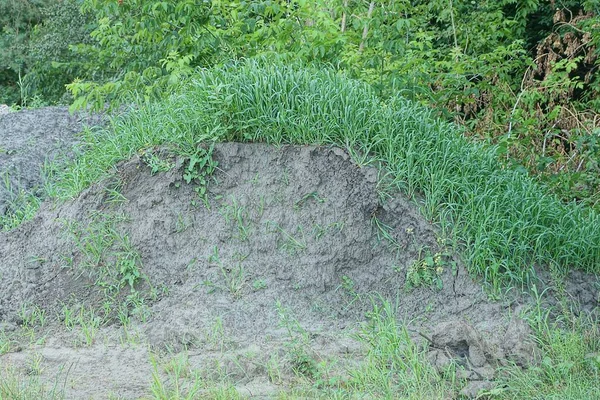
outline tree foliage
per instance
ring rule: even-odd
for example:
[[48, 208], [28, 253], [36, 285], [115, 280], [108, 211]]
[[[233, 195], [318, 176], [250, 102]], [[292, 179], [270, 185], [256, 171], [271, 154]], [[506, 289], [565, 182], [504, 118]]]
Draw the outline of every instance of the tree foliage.
[[44, 4], [43, 0], [0, 0], [0, 101], [11, 103], [19, 100], [19, 90], [18, 83], [21, 77], [24, 76], [26, 71], [27, 45], [33, 27], [41, 21], [41, 10]]
[[164, 93], [168, 86], [177, 82], [196, 67], [210, 65], [215, 55], [217, 38], [207, 29], [210, 13], [210, 2], [200, 0], [162, 1], [131, 0], [127, 1], [108, 0], [85, 0], [82, 9], [87, 12], [92, 12], [96, 16], [97, 27], [91, 34], [94, 43], [72, 46], [74, 53], [86, 59], [82, 79], [75, 80], [68, 88], [76, 98], [73, 107], [85, 107], [90, 104], [97, 108], [103, 108], [107, 102], [115, 104], [114, 100], [123, 99], [130, 95], [150, 98]]
[[[15, 71], [26, 71], [33, 92], [53, 101], [64, 83], [75, 99], [72, 107], [102, 108], [122, 102], [141, 101], [163, 96], [197, 68], [227, 63], [234, 59], [271, 55], [309, 64], [323, 64], [371, 84], [383, 99], [401, 93], [407, 98], [435, 107], [441, 116], [464, 125], [466, 134], [497, 144], [499, 158], [518, 168], [525, 169], [551, 185], [566, 201], [577, 200], [600, 206], [600, 116], [600, 82], [598, 78], [600, 34], [599, 0], [275, 0], [82, 0], [81, 17], [76, 17], [71, 6], [69, 16], [35, 11], [9, 23], [1, 19], [3, 26], [30, 26], [43, 20], [33, 35], [31, 51], [19, 50], [30, 57], [11, 57], [10, 76], [0, 70], [0, 84], [15, 78]], [[0, 6], [34, 4], [33, 0], [0, 0]], [[66, 3], [78, 4], [78, 0], [52, 1], [64, 8]], [[54, 86], [40, 83], [48, 76]], [[63, 34], [76, 26], [78, 34]], [[18, 31], [4, 28], [5, 36]], [[0, 57], [0, 66], [9, 63]]]
[[81, 73], [86, 62], [84, 58], [71, 51], [70, 46], [77, 44], [87, 44], [91, 42], [90, 33], [94, 26], [93, 14], [81, 12], [79, 0], [64, 0], [47, 6], [42, 9], [43, 22], [34, 28], [28, 47], [28, 72], [24, 81], [27, 90], [24, 94], [31, 97], [38, 96], [48, 102], [57, 102], [64, 98], [66, 84], [70, 83]]

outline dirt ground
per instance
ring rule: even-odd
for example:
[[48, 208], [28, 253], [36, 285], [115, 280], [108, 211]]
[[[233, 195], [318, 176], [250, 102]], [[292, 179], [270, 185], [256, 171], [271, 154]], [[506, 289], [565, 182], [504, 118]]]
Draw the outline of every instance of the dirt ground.
[[39, 195], [42, 182], [40, 167], [60, 156], [69, 156], [72, 145], [76, 139], [76, 134], [81, 131], [83, 126], [93, 126], [102, 124], [102, 117], [79, 114], [70, 114], [66, 107], [50, 107], [19, 112], [12, 112], [6, 107], [0, 109], [0, 216], [9, 211], [11, 204], [21, 191], [30, 191]]
[[[206, 203], [182, 177], [183, 161], [164, 149], [152, 149], [152, 158], [172, 168], [153, 174], [148, 164], [150, 152], [118, 165], [118, 174], [84, 191], [77, 199], [60, 204], [45, 202], [35, 218], [10, 232], [0, 232], [0, 336], [14, 337], [30, 325], [33, 342], [16, 341], [0, 359], [0, 366], [26, 375], [35, 369], [43, 382], [60, 382], [68, 399], [139, 398], [148, 395], [155, 357], [186, 357], [191, 366], [214, 378], [227, 376], [246, 397], [269, 398], [293, 378], [289, 344], [302, 340], [315, 358], [357, 362], [364, 351], [354, 337], [375, 305], [384, 299], [395, 305], [396, 318], [407, 324], [414, 339], [429, 346], [429, 359], [442, 369], [453, 359], [463, 366], [462, 375], [472, 388], [493, 380], [496, 368], [511, 363], [528, 366], [539, 356], [526, 323], [517, 316], [526, 302], [517, 296], [494, 302], [466, 272], [460, 258], [447, 247], [432, 224], [422, 218], [415, 204], [396, 192], [387, 197], [376, 168], [358, 168], [340, 148], [285, 146], [278, 148], [261, 144], [224, 143], [215, 145], [213, 157], [219, 164], [208, 186]], [[69, 148], [83, 122], [95, 121], [69, 115], [64, 109], [52, 108], [0, 115], [0, 172], [9, 171], [11, 184], [28, 189], [40, 185], [39, 168], [44, 159]], [[598, 306], [594, 283], [584, 277], [566, 289], [584, 307]], [[434, 286], [410, 288], [420, 266], [432, 274]], [[281, 379], [274, 378], [272, 364], [281, 365]], [[0, 206], [7, 203], [7, 192], [0, 192]], [[133, 292], [124, 276], [136, 281]]]

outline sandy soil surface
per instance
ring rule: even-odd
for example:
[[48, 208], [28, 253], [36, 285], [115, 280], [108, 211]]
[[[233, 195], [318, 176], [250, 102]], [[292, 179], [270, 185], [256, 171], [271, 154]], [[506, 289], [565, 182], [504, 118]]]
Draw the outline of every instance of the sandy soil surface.
[[92, 116], [79, 113], [71, 115], [66, 107], [48, 107], [40, 109], [28, 110], [17, 112], [8, 112], [7, 108], [0, 110], [0, 215], [10, 211], [12, 202], [24, 191], [40, 195], [41, 191], [42, 179], [41, 167], [47, 162], [51, 162], [58, 157], [71, 157], [72, 144], [77, 140], [76, 134], [82, 130], [85, 125], [91, 127], [103, 124], [103, 119], [100, 115]]

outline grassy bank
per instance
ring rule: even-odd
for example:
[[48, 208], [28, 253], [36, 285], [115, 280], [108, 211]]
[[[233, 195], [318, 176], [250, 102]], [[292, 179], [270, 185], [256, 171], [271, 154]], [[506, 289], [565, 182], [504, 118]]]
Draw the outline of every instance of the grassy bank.
[[85, 132], [83, 151], [71, 164], [53, 174], [50, 195], [61, 198], [74, 196], [109, 170], [115, 163], [151, 146], [169, 143], [181, 154], [192, 154], [198, 141], [215, 140], [261, 141], [276, 144], [332, 144], [346, 148], [360, 165], [381, 162], [396, 186], [419, 202], [424, 216], [440, 227], [443, 233], [462, 249], [470, 270], [498, 289], [503, 282], [523, 282], [528, 279], [534, 265], [552, 266], [564, 270], [575, 268], [591, 272], [600, 271], [600, 217], [592, 210], [573, 204], [564, 205], [524, 173], [502, 168], [498, 162], [495, 148], [467, 141], [456, 127], [433, 117], [430, 110], [399, 97], [383, 103], [367, 85], [327, 71], [302, 69], [280, 65], [262, 66], [254, 61], [216, 70], [201, 71], [175, 95], [163, 102], [150, 104], [114, 120], [108, 130]]

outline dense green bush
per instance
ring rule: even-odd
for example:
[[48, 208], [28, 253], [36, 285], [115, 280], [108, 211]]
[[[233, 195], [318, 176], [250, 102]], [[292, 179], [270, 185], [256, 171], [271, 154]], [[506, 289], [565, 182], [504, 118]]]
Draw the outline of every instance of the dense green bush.
[[89, 14], [85, 15], [80, 12], [81, 1], [77, 0], [0, 0], [0, 103], [15, 104], [28, 107], [34, 99], [37, 103], [58, 102], [66, 92], [65, 85], [71, 82], [79, 73], [81, 60], [69, 50], [70, 45], [89, 42], [93, 19]]
[[76, 45], [73, 49], [75, 54], [85, 59], [83, 79], [77, 79], [68, 87], [75, 97], [73, 108], [91, 106], [102, 109], [108, 102], [114, 105], [121, 101], [129, 101], [129, 95], [140, 96], [147, 99], [159, 96], [169, 91], [169, 86], [179, 83], [181, 77], [197, 66], [207, 66], [212, 64], [217, 45], [217, 38], [212, 35], [207, 28], [210, 14], [210, 2], [195, 0], [164, 1], [131, 0], [125, 1], [107, 0], [85, 0], [82, 10], [95, 14], [97, 25], [91, 35], [93, 39], [92, 43]]
[[0, 0], [0, 103], [12, 104], [21, 100], [19, 82], [26, 73], [27, 47], [32, 28], [41, 21], [41, 8], [49, 1], [37, 0]]
[[60, 1], [0, 0], [0, 22], [4, 30], [0, 45], [5, 50], [0, 57], [0, 96], [7, 102], [22, 101], [37, 95], [44, 101], [58, 101], [65, 83], [75, 99], [73, 108], [91, 106], [102, 109], [108, 104], [151, 99], [169, 94], [196, 67], [208, 67], [258, 55], [273, 54], [306, 64], [330, 65], [370, 84], [383, 99], [399, 94], [435, 108], [440, 116], [466, 126], [465, 134], [497, 144], [499, 158], [516, 168], [526, 170], [548, 185], [566, 201], [576, 201], [600, 207], [600, 82], [598, 78], [600, 35], [600, 3], [596, 0], [577, 1], [533, 0], [422, 0], [389, 2], [357, 0], [176, 0], [70, 0]]
[[70, 83], [82, 73], [84, 66], [87, 62], [85, 58], [71, 51], [70, 46], [86, 44], [91, 42], [90, 33], [94, 26], [93, 14], [80, 12], [81, 3], [79, 0], [65, 0], [47, 6], [42, 9], [42, 22], [33, 30], [29, 44], [28, 63], [28, 72], [24, 80], [28, 96], [38, 96], [49, 102], [59, 102], [66, 93], [66, 85]]
[[442, 115], [467, 127], [467, 134], [498, 144], [499, 156], [514, 167], [527, 170], [549, 185], [566, 201], [575, 200], [600, 207], [600, 114], [600, 81], [596, 78], [600, 61], [596, 54], [600, 44], [600, 7], [597, 1], [568, 1], [514, 0], [488, 1], [444, 0], [379, 2], [319, 0], [311, 2], [297, 1], [216, 2], [214, 30], [240, 55], [252, 55], [271, 52], [284, 53], [307, 62], [325, 62], [371, 84], [383, 98], [401, 93], [409, 98], [435, 107]]

